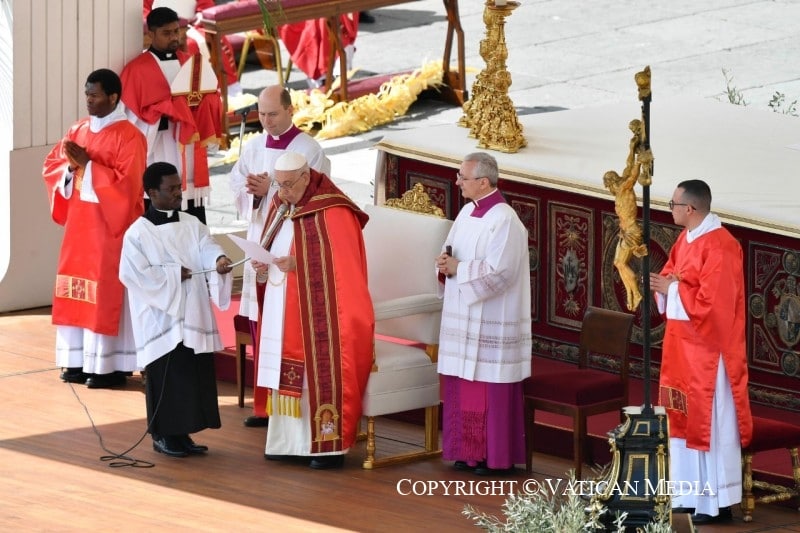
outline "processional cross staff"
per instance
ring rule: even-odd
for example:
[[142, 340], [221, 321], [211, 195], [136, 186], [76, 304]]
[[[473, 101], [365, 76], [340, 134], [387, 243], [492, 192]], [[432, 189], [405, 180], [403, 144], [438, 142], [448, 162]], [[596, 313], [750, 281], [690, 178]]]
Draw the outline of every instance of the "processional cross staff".
[[[614, 264], [626, 289], [626, 300], [628, 311], [634, 311], [642, 303], [643, 354], [644, 361], [644, 405], [643, 414], [653, 414], [650, 398], [650, 292], [648, 275], [641, 275], [643, 287], [640, 293], [636, 274], [629, 264], [634, 256], [642, 259], [642, 273], [650, 273], [650, 257], [648, 253], [650, 242], [650, 188], [653, 172], [653, 157], [650, 145], [650, 133], [651, 71], [648, 65], [643, 71], [636, 73], [635, 78], [641, 103], [641, 119], [634, 119], [628, 125], [632, 133], [626, 165], [621, 175], [614, 171], [609, 171], [603, 176], [604, 184], [615, 196], [615, 211], [619, 219], [619, 237], [614, 259]], [[637, 212], [636, 197], [634, 188], [637, 183], [642, 186], [642, 225], [640, 226], [636, 218]]]

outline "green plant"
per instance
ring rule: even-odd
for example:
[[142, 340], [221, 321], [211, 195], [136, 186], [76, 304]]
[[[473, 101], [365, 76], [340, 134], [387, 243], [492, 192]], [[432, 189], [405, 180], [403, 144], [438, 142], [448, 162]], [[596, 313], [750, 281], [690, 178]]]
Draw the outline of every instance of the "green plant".
[[[788, 103], [787, 103], [785, 94], [777, 91], [773, 95], [768, 105], [774, 112], [794, 116], [798, 116], [798, 98]], [[743, 93], [733, 85], [733, 76], [728, 70], [723, 68], [722, 72], [726, 82], [726, 95], [729, 102], [736, 105], [748, 106], [748, 104], [745, 99]]]
[[785, 94], [776, 91], [768, 104], [773, 111], [787, 115], [798, 116], [798, 112], [797, 108], [798, 100], [796, 99], [787, 104]]
[[272, 35], [275, 29], [280, 24], [277, 22], [283, 15], [282, 4], [277, 0], [258, 0], [258, 4], [261, 12], [264, 32], [268, 35]]
[[734, 77], [728, 70], [723, 68], [722, 72], [726, 82], [726, 94], [729, 102], [736, 105], [748, 106], [744, 96], [733, 84]]
[[[540, 483], [537, 491], [526, 494], [511, 494], [502, 505], [503, 520], [496, 516], [481, 512], [470, 505], [466, 505], [462, 513], [473, 521], [475, 526], [494, 533], [508, 532], [523, 533], [575, 533], [607, 530], [600, 520], [609, 509], [595, 502], [590, 504], [575, 490], [566, 490], [561, 494], [556, 494], [555, 490], [548, 490], [548, 483]], [[643, 528], [637, 529], [642, 533], [672, 533], [668, 513], [657, 516], [655, 520]], [[625, 532], [626, 513], [616, 515], [613, 521], [613, 531], [620, 533]], [[568, 486], [575, 486], [574, 471], [570, 471]]]

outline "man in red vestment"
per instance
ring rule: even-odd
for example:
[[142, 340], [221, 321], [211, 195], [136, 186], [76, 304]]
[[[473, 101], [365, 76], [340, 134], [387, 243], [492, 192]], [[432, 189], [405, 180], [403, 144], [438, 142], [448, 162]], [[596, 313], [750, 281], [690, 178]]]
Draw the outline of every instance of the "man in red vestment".
[[[213, 0], [182, 0], [178, 2], [174, 0], [143, 0], [143, 15], [145, 22], [152, 9], [160, 7], [169, 7], [176, 11], [182, 22], [186, 20], [186, 26], [181, 29], [185, 31], [185, 51], [191, 55], [198, 53], [202, 54], [206, 59], [210, 60], [210, 52], [207, 45], [202, 24], [202, 14], [203, 10], [215, 7], [217, 3]], [[227, 36], [222, 36], [221, 42], [222, 46], [222, 62], [223, 72], [227, 79], [228, 92], [229, 96], [238, 95], [242, 92], [238, 77], [238, 70], [233, 49]]]
[[366, 257], [361, 229], [367, 223], [367, 216], [324, 175], [310, 169], [304, 157], [297, 152], [287, 152], [276, 160], [273, 180], [279, 191], [272, 198], [262, 243], [275, 258], [271, 265], [254, 261], [260, 289], [264, 291], [260, 328], [258, 384], [273, 389], [266, 407], [270, 420], [265, 453], [267, 459], [282, 459], [288, 456], [309, 456], [312, 469], [341, 468], [346, 451], [353, 445], [362, 408], [362, 398], [373, 361], [374, 313], [367, 285]]
[[129, 120], [144, 133], [148, 144], [147, 165], [157, 162], [169, 162], [178, 168], [183, 179], [183, 209], [205, 222], [205, 209], [210, 193], [207, 146], [218, 144], [221, 134], [221, 103], [213, 70], [200, 54], [188, 55], [179, 50], [179, 19], [176, 12], [168, 8], [162, 7], [151, 10], [147, 18], [148, 30], [151, 37], [151, 47], [129, 62], [121, 73], [123, 88], [122, 98]]
[[[332, 45], [330, 33], [326, 19], [321, 18], [280, 26], [279, 31], [280, 37], [290, 54], [293, 64], [306, 74], [310, 87], [317, 88], [324, 84], [329, 59], [332, 53]], [[358, 13], [339, 15], [339, 29], [341, 41], [346, 55], [347, 68], [350, 68], [351, 58], [355, 50], [354, 43], [356, 39], [358, 26]]]
[[748, 393], [748, 373], [745, 334], [746, 315], [742, 249], [734, 237], [722, 226], [718, 216], [710, 212], [711, 194], [709, 186], [700, 179], [680, 182], [673, 195], [670, 205], [675, 223], [684, 227], [670, 253], [668, 260], [660, 274], [650, 274], [650, 283], [661, 311], [666, 317], [666, 329], [663, 342], [660, 382], [660, 402], [667, 410], [670, 438], [670, 480], [695, 483], [692, 493], [672, 497], [673, 507], [693, 512], [693, 523], [709, 523], [731, 520], [730, 506], [742, 500], [741, 447], [748, 445], [752, 436], [752, 423]]
[[89, 388], [108, 387], [124, 383], [125, 373], [136, 370], [136, 359], [129, 312], [124, 297], [124, 288], [117, 278], [123, 233], [143, 212], [143, 191], [141, 176], [145, 168], [146, 152], [145, 138], [127, 119], [119, 103], [121, 91], [120, 79], [112, 70], [100, 69], [89, 74], [85, 85], [86, 105], [90, 116], [75, 123], [47, 155], [43, 168], [43, 175], [48, 192], [53, 220], [64, 228], [52, 309], [52, 320], [57, 327], [56, 364], [64, 368], [60, 378], [68, 382], [86, 382]]

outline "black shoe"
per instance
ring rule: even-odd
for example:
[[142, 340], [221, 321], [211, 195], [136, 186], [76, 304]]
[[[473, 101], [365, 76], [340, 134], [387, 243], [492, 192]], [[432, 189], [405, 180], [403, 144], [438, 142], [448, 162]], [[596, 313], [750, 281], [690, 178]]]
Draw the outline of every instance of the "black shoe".
[[156, 452], [164, 454], [171, 457], [185, 457], [189, 454], [182, 445], [176, 442], [174, 437], [161, 437], [155, 438], [154, 436], [153, 443], [153, 448]]
[[695, 508], [682, 507], [672, 508], [672, 513], [675, 514], [694, 514], [695, 512]]
[[309, 464], [310, 468], [323, 470], [326, 469], [334, 469], [341, 468], [344, 463], [344, 454], [335, 454], [337, 455], [318, 456], [314, 457]]
[[503, 476], [508, 475], [514, 473], [515, 469], [513, 465], [511, 467], [503, 469], [496, 469], [487, 467], [485, 462], [481, 462], [474, 470], [474, 474], [481, 476]]
[[732, 513], [730, 507], [719, 508], [719, 514], [715, 516], [699, 513], [691, 514], [692, 523], [696, 525], [703, 525], [728, 522], [732, 521]]
[[125, 385], [126, 381], [126, 377], [124, 372], [114, 372], [107, 374], [90, 374], [86, 380], [86, 386], [91, 389], [108, 388]]
[[89, 375], [83, 372], [81, 367], [69, 367], [63, 369], [60, 375], [60, 379], [65, 382], [72, 383], [85, 383]]
[[250, 416], [245, 418], [243, 422], [244, 426], [249, 427], [267, 427], [269, 422], [269, 417]]
[[362, 11], [360, 12], [359, 13], [359, 23], [371, 24], [376, 22], [376, 18], [367, 11]]
[[265, 454], [264, 456], [266, 460], [273, 461], [291, 461], [297, 458], [297, 456], [289, 455], [281, 455], [269, 454]]
[[196, 444], [188, 434], [177, 437], [180, 442], [185, 450], [190, 454], [203, 454], [208, 451], [208, 447], [204, 445], [200, 445]]
[[476, 467], [470, 466], [467, 462], [463, 461], [455, 461], [453, 465], [453, 469], [460, 471], [473, 471], [477, 468]]

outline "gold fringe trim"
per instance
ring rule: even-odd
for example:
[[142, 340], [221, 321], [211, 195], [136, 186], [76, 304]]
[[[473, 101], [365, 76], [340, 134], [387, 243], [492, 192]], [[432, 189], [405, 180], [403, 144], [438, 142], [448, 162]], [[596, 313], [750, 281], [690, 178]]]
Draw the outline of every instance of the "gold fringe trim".
[[[289, 416], [295, 418], [301, 418], [301, 399], [293, 396], [283, 395], [279, 393], [275, 401], [267, 401], [266, 411], [268, 416], [272, 416], [274, 412], [275, 408], [277, 408], [277, 414], [284, 416]], [[277, 406], [274, 405], [276, 402]]]
[[[290, 90], [294, 108], [293, 121], [299, 128], [310, 134], [321, 124], [321, 128], [313, 135], [317, 140], [330, 139], [365, 132], [377, 126], [388, 123], [405, 114], [423, 90], [438, 87], [442, 82], [443, 71], [441, 61], [429, 63], [409, 74], [395, 76], [381, 85], [376, 94], [367, 94], [348, 102], [334, 102], [331, 96], [337, 87], [335, 83], [327, 94], [315, 88], [312, 92]], [[225, 156], [213, 165], [229, 164], [238, 160], [240, 143], [249, 141], [254, 134], [245, 134], [243, 141], [237, 138], [233, 139]], [[236, 109], [258, 100], [253, 95], [245, 95], [234, 101], [229, 101], [229, 109]]]

